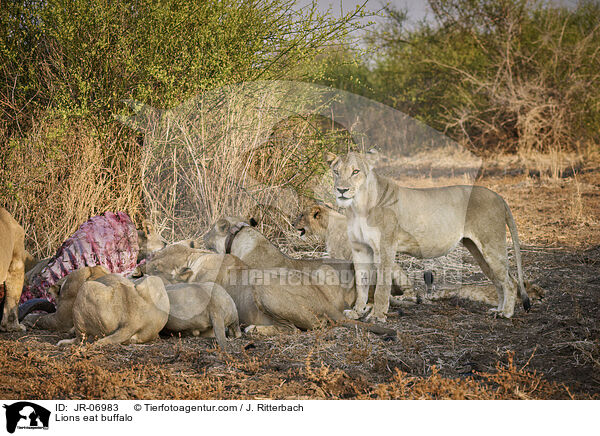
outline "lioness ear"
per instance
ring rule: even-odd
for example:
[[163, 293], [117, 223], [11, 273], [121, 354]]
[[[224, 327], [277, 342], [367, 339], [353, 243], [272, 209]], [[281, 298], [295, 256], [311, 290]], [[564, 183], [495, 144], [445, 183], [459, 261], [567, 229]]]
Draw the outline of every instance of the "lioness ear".
[[331, 167], [333, 163], [337, 158], [338, 156], [333, 153], [326, 151], [323, 154], [323, 158], [327, 165]]
[[148, 219], [143, 219], [141, 224], [143, 233], [147, 236], [151, 235], [153, 232], [153, 227], [151, 223]]
[[140, 278], [144, 276], [144, 274], [140, 266], [139, 266], [135, 268], [135, 270], [131, 273], [131, 277], [134, 278]]
[[320, 206], [314, 206], [312, 209], [312, 214], [314, 219], [316, 219], [320, 218], [321, 208]]
[[216, 224], [216, 228], [217, 228], [219, 232], [223, 233], [227, 232], [230, 226], [230, 225], [228, 221], [224, 219], [220, 219]]
[[250, 226], [255, 227], [259, 224], [258, 223], [252, 216], [249, 220], [249, 222]]
[[372, 148], [364, 154], [368, 165], [371, 167], [377, 163], [380, 157], [379, 151], [376, 148]]
[[90, 268], [88, 276], [87, 275], [86, 280], [93, 276], [96, 278], [98, 278], [104, 275], [110, 274], [110, 272], [108, 269], [101, 265], [97, 265]]
[[180, 280], [182, 280], [188, 282], [190, 281], [194, 273], [193, 270], [188, 267], [182, 269], [179, 275]]
[[61, 285], [60, 285], [57, 283], [48, 288], [48, 293], [54, 297], [56, 300], [60, 294]]

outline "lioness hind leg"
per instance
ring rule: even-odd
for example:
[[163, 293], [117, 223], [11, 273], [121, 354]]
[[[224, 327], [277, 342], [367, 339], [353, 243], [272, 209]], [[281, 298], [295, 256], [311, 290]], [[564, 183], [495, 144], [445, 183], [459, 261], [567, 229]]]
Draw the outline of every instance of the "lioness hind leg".
[[18, 305], [23, 286], [24, 278], [24, 263], [20, 260], [14, 261], [10, 264], [7, 277], [5, 283], [5, 296], [4, 307], [1, 324], [0, 325], [0, 331], [23, 331], [26, 329], [24, 325], [19, 324], [18, 317]]
[[238, 338], [242, 336], [239, 321], [237, 321], [228, 327], [228, 332], [231, 337]]
[[486, 276], [490, 279], [497, 289], [498, 297], [498, 307], [490, 310], [500, 314], [507, 318], [513, 317], [516, 298], [516, 288], [508, 273], [508, 260], [505, 247], [496, 247], [490, 246], [483, 248], [470, 239], [463, 239], [463, 243], [473, 256]]
[[104, 337], [98, 340], [93, 344], [96, 346], [100, 346], [110, 344], [118, 344], [129, 343], [136, 332], [124, 327], [120, 328], [110, 335]]
[[228, 343], [226, 337], [224, 321], [222, 314], [211, 314], [210, 318], [212, 325], [214, 334], [217, 342], [221, 349], [225, 351], [229, 350]]

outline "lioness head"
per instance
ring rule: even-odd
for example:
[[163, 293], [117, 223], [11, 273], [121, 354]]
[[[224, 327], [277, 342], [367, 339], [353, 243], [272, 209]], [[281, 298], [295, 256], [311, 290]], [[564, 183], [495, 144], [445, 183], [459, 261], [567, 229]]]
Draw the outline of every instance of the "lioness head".
[[247, 225], [255, 226], [257, 225], [256, 221], [252, 218], [249, 220], [239, 217], [232, 217], [226, 216], [219, 219], [204, 236], [204, 241], [207, 249], [221, 253], [225, 253], [226, 249], [226, 240], [229, 235], [235, 232], [239, 231], [240, 227]]
[[324, 237], [328, 226], [328, 210], [326, 207], [319, 205], [313, 205], [313, 206], [306, 208], [296, 220], [295, 227], [299, 234], [300, 238], [305, 239], [313, 234]]
[[365, 153], [351, 152], [345, 155], [338, 156], [327, 151], [324, 155], [324, 160], [329, 165], [332, 170], [334, 178], [334, 193], [337, 204], [341, 207], [346, 208], [351, 205], [357, 192], [367, 179], [367, 175], [374, 165], [378, 158], [378, 153], [375, 149]]
[[152, 253], [165, 247], [166, 243], [161, 238], [159, 234], [154, 229], [150, 221], [144, 219], [142, 222], [142, 228], [138, 230], [137, 229], [139, 250], [138, 255], [138, 262], [148, 257]]

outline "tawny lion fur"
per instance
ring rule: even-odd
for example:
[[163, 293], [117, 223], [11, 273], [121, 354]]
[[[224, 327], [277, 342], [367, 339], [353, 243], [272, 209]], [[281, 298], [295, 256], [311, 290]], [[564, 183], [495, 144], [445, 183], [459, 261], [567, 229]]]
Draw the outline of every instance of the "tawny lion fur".
[[95, 280], [105, 275], [110, 274], [109, 270], [102, 266], [95, 266], [80, 268], [70, 273], [50, 288], [50, 292], [56, 296], [56, 312], [48, 314], [29, 314], [24, 318], [23, 323], [28, 327], [33, 327], [46, 330], [63, 331], [69, 331], [74, 327], [73, 320], [73, 307], [78, 294], [83, 284], [89, 280]]
[[[242, 219], [235, 217], [223, 217], [216, 222], [205, 236], [205, 245], [223, 255], [226, 250], [226, 241], [231, 232], [239, 229], [231, 246], [231, 254], [247, 265], [249, 274], [259, 274], [259, 281], [253, 284], [255, 302], [260, 310], [279, 324], [290, 328], [311, 329], [317, 327], [327, 320], [345, 322], [343, 311], [354, 304], [356, 296], [352, 270], [347, 262], [342, 262], [329, 259], [293, 259], [285, 255], [253, 227], [246, 225]], [[389, 330], [361, 323], [360, 327], [378, 334], [393, 334]]]
[[[461, 285], [456, 287], [439, 289], [429, 294], [418, 293], [409, 291], [400, 296], [395, 296], [390, 299], [391, 306], [400, 306], [407, 302], [415, 303], [424, 302], [424, 303], [453, 298], [459, 298], [482, 303], [489, 306], [498, 306], [498, 297], [496, 287], [492, 284], [477, 285], [473, 284], [471, 285]], [[525, 288], [532, 303], [543, 299], [546, 291], [538, 285], [525, 281]], [[516, 282], [513, 277], [514, 286], [517, 286]], [[517, 287], [519, 294], [521, 292]]]
[[372, 151], [365, 154], [354, 152], [339, 156], [326, 152], [324, 157], [334, 174], [334, 193], [338, 206], [347, 208], [348, 232], [356, 272], [357, 298], [353, 309], [346, 312], [347, 317], [355, 319], [367, 314], [368, 285], [364, 282], [374, 264], [377, 269], [377, 281], [373, 308], [367, 318], [385, 321], [390, 299], [392, 266], [397, 252], [411, 255], [418, 258], [433, 258], [445, 255], [460, 242], [469, 250], [487, 276], [495, 285], [498, 295], [498, 306], [492, 310], [507, 318], [512, 317], [517, 293], [509, 272], [506, 245], [506, 225], [510, 231], [514, 247], [519, 287], [524, 308], [528, 309], [531, 305], [524, 286], [520, 249], [516, 226], [508, 205], [498, 194], [486, 188], [477, 186], [452, 186], [439, 188], [417, 189], [401, 187], [394, 180], [377, 174], [373, 169], [379, 153]]
[[[316, 204], [305, 209], [296, 220], [295, 227], [302, 239], [313, 235], [325, 241], [327, 253], [331, 258], [352, 261], [352, 251], [348, 237], [347, 230], [347, 218], [342, 214], [324, 206]], [[413, 285], [408, 277], [398, 265], [394, 262], [392, 275], [393, 281], [396, 286], [392, 286], [391, 295], [400, 295], [413, 289]]]
[[73, 305], [73, 322], [76, 335], [74, 339], [59, 341], [58, 346], [78, 343], [87, 338], [97, 339], [96, 345], [112, 344], [143, 343], [157, 339], [159, 333], [167, 322], [170, 308], [169, 301], [163, 282], [160, 278], [153, 276], [147, 276], [132, 282], [132, 281], [117, 274], [106, 274], [94, 280], [85, 281], [81, 286]]
[[227, 349], [226, 329], [231, 336], [236, 338], [241, 336], [238, 314], [235, 303], [223, 287], [213, 282], [205, 282], [203, 283], [182, 283], [166, 285], [166, 289], [170, 305], [170, 310], [168, 320], [165, 329], [174, 332], [181, 332], [190, 333], [195, 336], [215, 337], [221, 349]]
[[25, 330], [25, 327], [20, 324], [18, 318], [18, 304], [22, 291], [24, 280], [26, 253], [24, 247], [24, 230], [20, 224], [16, 221], [6, 209], [0, 207], [0, 287], [4, 285], [4, 305], [0, 327], [0, 331], [16, 331]]

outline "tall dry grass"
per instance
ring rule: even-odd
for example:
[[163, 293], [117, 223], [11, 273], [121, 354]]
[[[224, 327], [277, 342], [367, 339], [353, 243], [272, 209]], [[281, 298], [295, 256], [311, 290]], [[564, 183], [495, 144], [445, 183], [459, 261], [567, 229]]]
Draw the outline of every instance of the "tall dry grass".
[[[37, 257], [49, 256], [89, 217], [108, 211], [126, 211], [138, 224], [143, 217], [150, 219], [167, 242], [201, 236], [221, 215], [254, 216], [262, 220], [262, 231], [272, 238], [292, 231], [292, 222], [307, 194], [320, 184], [325, 170], [321, 156], [324, 149], [334, 149], [340, 145], [336, 137], [322, 132], [336, 129], [312, 118], [295, 117], [290, 110], [281, 108], [282, 97], [277, 89], [251, 89], [248, 96], [233, 92], [210, 94], [186, 103], [173, 110], [160, 112], [147, 107], [128, 123], [141, 131], [144, 140], [139, 142], [139, 133], [117, 122], [111, 129], [97, 129], [89, 122], [68, 122], [47, 116], [40, 118], [22, 137], [2, 138], [0, 177], [0, 204], [8, 209], [25, 228], [28, 248]], [[110, 134], [97, 133], [108, 130]]]
[[[203, 96], [186, 103], [173, 110], [161, 112], [144, 107], [133, 123], [145, 133], [145, 143], [142, 159], [142, 177], [145, 212], [167, 241], [200, 236], [222, 215], [242, 216], [257, 215], [262, 221], [263, 231], [270, 237], [291, 230], [291, 219], [296, 215], [303, 201], [302, 195], [321, 183], [325, 169], [321, 158], [323, 149], [339, 147], [337, 140], [324, 140], [319, 125], [312, 120], [294, 116], [302, 108], [295, 108], [295, 113], [282, 107], [282, 91], [269, 85], [252, 85]], [[303, 100], [296, 95], [294, 101]]]
[[123, 210], [138, 220], [142, 211], [139, 160], [135, 156], [135, 143], [117, 132], [111, 137], [100, 137], [87, 125], [76, 123], [66, 124], [62, 121], [43, 118], [36, 122], [27, 135], [4, 144], [0, 151], [2, 164], [0, 168], [0, 204], [8, 210], [24, 228], [26, 233], [26, 246], [35, 256], [44, 257], [52, 255], [65, 239], [90, 217], [106, 211]]

